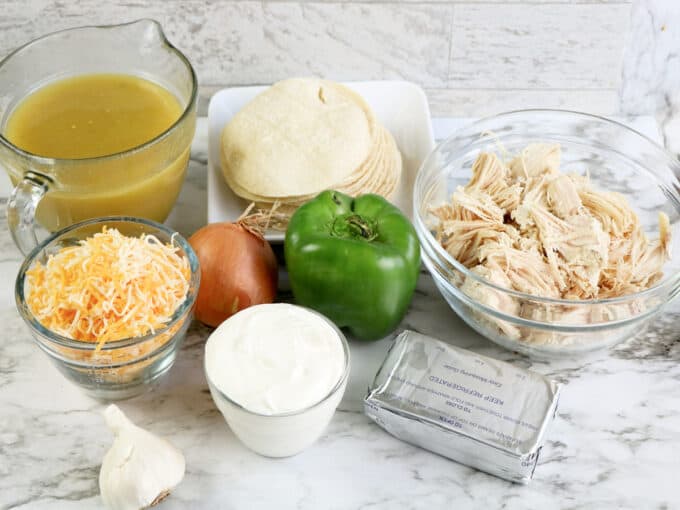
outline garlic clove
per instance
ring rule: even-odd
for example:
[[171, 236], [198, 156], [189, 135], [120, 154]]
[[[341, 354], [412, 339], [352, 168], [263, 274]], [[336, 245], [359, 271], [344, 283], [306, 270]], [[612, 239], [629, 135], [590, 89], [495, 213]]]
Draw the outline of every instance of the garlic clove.
[[106, 423], [114, 435], [113, 444], [104, 457], [99, 478], [100, 491], [104, 505], [113, 510], [138, 510], [156, 505], [170, 493], [182, 480], [185, 472], [185, 461], [181, 452], [167, 441], [133, 424], [116, 405], [109, 405], [103, 413]]

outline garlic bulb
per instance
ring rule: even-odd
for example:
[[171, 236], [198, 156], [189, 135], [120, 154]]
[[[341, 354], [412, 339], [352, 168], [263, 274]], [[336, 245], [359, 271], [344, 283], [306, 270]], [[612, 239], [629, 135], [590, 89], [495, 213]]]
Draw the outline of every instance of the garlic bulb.
[[182, 480], [185, 470], [185, 461], [181, 452], [167, 441], [154, 435], [132, 423], [116, 405], [109, 405], [103, 413], [108, 426], [114, 434], [114, 442], [104, 457], [99, 478], [100, 491], [104, 504], [112, 510], [138, 510], [155, 505], [168, 495], [173, 488]]

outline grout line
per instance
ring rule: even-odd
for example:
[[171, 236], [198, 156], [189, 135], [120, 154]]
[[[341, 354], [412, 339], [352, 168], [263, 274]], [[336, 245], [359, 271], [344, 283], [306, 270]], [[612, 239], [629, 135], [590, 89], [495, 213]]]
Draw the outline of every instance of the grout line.
[[448, 87], [444, 88], [440, 87], [425, 87], [423, 89], [435, 91], [518, 91], [535, 92], [558, 91], [556, 92], [562, 91], [566, 92], [573, 91], [577, 92], [580, 91], [595, 92], [600, 91], [605, 92], [618, 90], [618, 87], [552, 87], [536, 88], [514, 87]]
[[451, 81], [452, 55], [453, 48], [454, 30], [456, 11], [456, 4], [451, 5], [451, 16], [450, 25], [449, 40], [448, 57], [446, 77], [446, 82], [448, 85]]
[[[492, 92], [511, 92], [515, 91], [528, 92], [609, 92], [619, 90], [615, 87], [607, 87], [601, 88], [597, 87], [551, 88], [497, 87], [431, 87], [414, 82], [412, 82], [427, 91], [458, 91], [462, 92], [469, 91]], [[199, 89], [202, 88], [208, 89], [257, 86], [263, 86], [270, 85], [272, 82], [266, 83], [228, 84], [199, 84]], [[398, 78], [388, 78], [390, 79], [346, 80], [342, 80], [347, 82], [360, 81], [391, 81]]]
[[[442, 0], [438, 1], [428, 0], [421, 1], [417, 0], [305, 0], [212, 0], [216, 3], [279, 3], [302, 4], [328, 4], [383, 5], [439, 6], [454, 5], [478, 6], [491, 5], [503, 6], [508, 5], [513, 6], [518, 5], [539, 7], [546, 5], [548, 6], [555, 5], [581, 6], [586, 5], [599, 6], [632, 5], [632, 0], [595, 1], [581, 0], [557, 0], [539, 1], [521, 0], [503, 1], [499, 0], [493, 1], [447, 0]], [[180, 0], [168, 0], [169, 4]]]

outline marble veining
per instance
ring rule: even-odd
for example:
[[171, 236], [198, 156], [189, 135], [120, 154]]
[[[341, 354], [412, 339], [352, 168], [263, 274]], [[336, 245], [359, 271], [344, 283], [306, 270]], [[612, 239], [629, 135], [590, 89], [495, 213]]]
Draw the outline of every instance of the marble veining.
[[[244, 448], [229, 430], [211, 400], [202, 370], [203, 345], [210, 329], [193, 323], [174, 369], [148, 393], [120, 404], [133, 420], [172, 441], [186, 454], [187, 477], [161, 508], [168, 509], [360, 509], [371, 510], [452, 508], [469, 509], [680, 509], [677, 487], [680, 465], [680, 303], [675, 303], [645, 331], [612, 350], [583, 359], [547, 362], [535, 361], [499, 348], [467, 328], [440, 297], [430, 277], [423, 270], [410, 311], [401, 325], [544, 374], [565, 383], [559, 414], [550, 431], [533, 481], [527, 486], [514, 485], [398, 441], [370, 422], [360, 411], [363, 394], [387, 348], [390, 338], [373, 344], [352, 343], [353, 368], [345, 399], [320, 442], [296, 457], [278, 460], [262, 458]], [[14, 307], [11, 288], [20, 260], [1, 217], [0, 224], [1, 273], [4, 284], [0, 290], [0, 431], [0, 509], [73, 510], [101, 508], [97, 478], [102, 456], [112, 441], [100, 413], [104, 405], [87, 397], [63, 378], [32, 342]], [[187, 236], [205, 222], [206, 179], [206, 120], [200, 119], [186, 183], [169, 223]], [[438, 121], [434, 126], [442, 137], [461, 121]]]
[[620, 95], [622, 111], [631, 114], [654, 114], [661, 125], [666, 147], [677, 155], [680, 154], [680, 2], [655, 0], [638, 0], [634, 3], [631, 15], [631, 24], [624, 62]]

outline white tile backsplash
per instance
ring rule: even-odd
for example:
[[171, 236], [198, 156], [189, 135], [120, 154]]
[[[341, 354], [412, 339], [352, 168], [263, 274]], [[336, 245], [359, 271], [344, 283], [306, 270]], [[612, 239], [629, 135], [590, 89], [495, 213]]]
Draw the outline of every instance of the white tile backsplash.
[[87, 24], [110, 24], [149, 16], [160, 20], [172, 42], [185, 51], [196, 67], [204, 98], [223, 86], [271, 82], [288, 76], [316, 74], [338, 80], [405, 79], [418, 83], [427, 91], [434, 116], [481, 115], [521, 107], [561, 107], [612, 115], [619, 111], [618, 91], [621, 84], [621, 59], [629, 24], [630, 2], [623, 0], [523, 0], [515, 1], [457, 0], [362, 0], [292, 1], [274, 0], [114, 0], [105, 3], [93, 0], [2, 0], [0, 15], [0, 55], [33, 38], [58, 29]]
[[512, 3], [508, 4], [459, 4], [454, 6], [454, 17], [449, 87], [454, 88], [533, 89], [591, 89], [616, 88], [619, 84], [622, 54], [628, 25], [630, 6], [623, 4], [609, 5], [576, 4], [569, 5]]
[[46, 32], [77, 25], [113, 23], [147, 17], [158, 19], [172, 41], [189, 56], [203, 85], [240, 85], [271, 82], [285, 77], [313, 74], [341, 80], [384, 79], [404, 79], [417, 82], [426, 87], [441, 87], [447, 85], [452, 8], [449, 4], [411, 3], [398, 2], [390, 3], [267, 2], [190, 0], [185, 2], [156, 0], [123, 3], [92, 1], [54, 2], [43, 0], [29, 0], [31, 8], [25, 17], [21, 16], [23, 0], [6, 0], [12, 20], [4, 20], [0, 9], [0, 24], [7, 28], [0, 32], [0, 52], [4, 53], [21, 43]]

